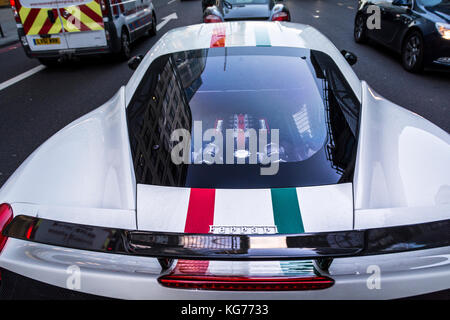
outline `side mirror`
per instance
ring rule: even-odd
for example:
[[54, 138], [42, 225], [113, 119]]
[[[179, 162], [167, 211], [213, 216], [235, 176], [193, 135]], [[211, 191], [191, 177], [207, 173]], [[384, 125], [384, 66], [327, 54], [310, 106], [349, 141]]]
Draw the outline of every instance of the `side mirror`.
[[341, 51], [341, 52], [344, 57], [350, 65], [352, 65], [356, 64], [357, 60], [358, 60], [356, 55], [354, 53], [344, 50]]
[[143, 59], [144, 56], [142, 55], [138, 55], [133, 57], [128, 61], [128, 65], [130, 69], [135, 70], [136, 70], [139, 65]]

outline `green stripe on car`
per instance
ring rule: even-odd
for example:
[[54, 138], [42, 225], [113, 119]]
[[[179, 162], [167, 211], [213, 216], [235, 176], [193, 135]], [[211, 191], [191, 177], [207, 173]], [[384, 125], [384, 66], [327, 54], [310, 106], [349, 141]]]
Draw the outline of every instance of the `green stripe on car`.
[[275, 225], [277, 225], [278, 233], [285, 234], [304, 233], [304, 228], [299, 205], [296, 188], [279, 188], [277, 189], [271, 189], [272, 205]]

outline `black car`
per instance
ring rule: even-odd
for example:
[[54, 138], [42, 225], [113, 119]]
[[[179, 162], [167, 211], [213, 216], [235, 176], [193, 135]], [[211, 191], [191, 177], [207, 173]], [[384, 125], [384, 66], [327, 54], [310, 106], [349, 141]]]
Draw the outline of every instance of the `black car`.
[[[355, 42], [362, 43], [370, 38], [400, 53], [402, 60], [403, 67], [410, 72], [419, 72], [425, 67], [450, 67], [450, 0], [396, 0], [390, 1], [360, 0], [358, 11], [355, 18], [354, 31]], [[377, 26], [377, 12], [379, 12], [379, 23]]]
[[[288, 9], [285, 5], [274, 0], [216, 0], [212, 6], [207, 6], [203, 14], [203, 21], [206, 23], [239, 20], [257, 20], [280, 21], [290, 21], [291, 17]], [[209, 4], [209, 0], [203, 0], [202, 4]]]

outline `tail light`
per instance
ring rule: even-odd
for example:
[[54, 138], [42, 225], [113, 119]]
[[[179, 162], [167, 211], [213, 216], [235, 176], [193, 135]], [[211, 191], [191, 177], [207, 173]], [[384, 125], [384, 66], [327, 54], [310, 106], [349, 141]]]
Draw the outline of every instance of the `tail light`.
[[[223, 266], [217, 265], [210, 270], [210, 261], [196, 260], [179, 260], [170, 273], [162, 276], [158, 279], [159, 283], [163, 286], [171, 288], [186, 289], [209, 290], [236, 291], [279, 291], [312, 290], [325, 289], [330, 287], [334, 284], [334, 280], [325, 276], [317, 275], [308, 268], [306, 264], [302, 264], [305, 270], [299, 271], [296, 274], [284, 275], [271, 268], [276, 265], [279, 267], [279, 262], [264, 264], [259, 263], [253, 267], [259, 268], [263, 267], [263, 275], [252, 275], [248, 274], [244, 275], [227, 275]], [[267, 274], [273, 274], [268, 277]]]
[[222, 19], [218, 16], [210, 14], [210, 15], [205, 16], [204, 19], [204, 23], [215, 23], [222, 22]]
[[103, 17], [107, 17], [108, 16], [108, 12], [107, 7], [105, 0], [100, 0], [100, 6], [102, 11]]
[[272, 16], [272, 21], [290, 21], [290, 18], [289, 13], [285, 12], [278, 12]]
[[10, 0], [10, 4], [13, 11], [14, 18], [16, 22], [20, 24], [21, 23], [20, 18], [18, 12], [16, 8], [15, 0]]
[[13, 211], [10, 205], [5, 203], [1, 204], [0, 205], [0, 254], [3, 249], [6, 243], [7, 239], [7, 237], [3, 236], [3, 231], [8, 224], [12, 221], [13, 217]]
[[158, 280], [161, 285], [171, 288], [188, 289], [237, 291], [283, 291], [306, 290], [312, 290], [325, 289], [330, 287], [334, 284], [334, 280], [325, 276], [303, 277], [296, 278], [294, 277], [237, 277], [219, 276], [197, 275], [184, 275], [168, 274], [170, 275], [161, 276]]

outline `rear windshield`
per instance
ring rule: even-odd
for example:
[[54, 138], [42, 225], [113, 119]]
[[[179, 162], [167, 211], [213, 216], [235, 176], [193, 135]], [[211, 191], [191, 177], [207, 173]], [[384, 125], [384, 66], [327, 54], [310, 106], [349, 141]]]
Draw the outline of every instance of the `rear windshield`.
[[137, 182], [145, 184], [211, 188], [266, 188], [319, 185], [350, 181], [352, 177], [360, 106], [359, 102], [332, 59], [324, 53], [305, 49], [270, 47], [233, 47], [207, 49], [179, 52], [159, 57], [150, 66], [137, 89], [127, 109], [129, 134]]

